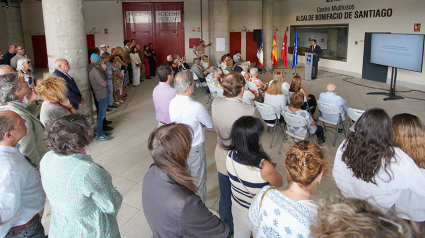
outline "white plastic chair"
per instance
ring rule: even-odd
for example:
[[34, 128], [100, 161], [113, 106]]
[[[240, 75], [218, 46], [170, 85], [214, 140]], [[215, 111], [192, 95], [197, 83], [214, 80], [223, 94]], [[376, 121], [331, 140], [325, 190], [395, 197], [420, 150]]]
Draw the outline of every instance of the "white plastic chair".
[[277, 126], [279, 125], [283, 133], [283, 129], [280, 123], [280, 115], [277, 115], [273, 106], [258, 102], [254, 102], [256, 107], [264, 120], [264, 117], [267, 116], [273, 116], [275, 117], [275, 121], [273, 124], [269, 123], [266, 122], [267, 126], [272, 127], [274, 127], [273, 132], [272, 138], [270, 146], [270, 150], [272, 147], [274, 138]]
[[198, 91], [198, 88], [202, 88], [206, 94], [208, 94], [205, 88], [206, 86], [207, 88], [207, 83], [203, 83], [199, 81], [199, 79], [195, 73], [193, 73], [194, 85], [195, 83], [195, 89], [193, 93], [195, 97], [195, 99], [196, 99]]
[[223, 74], [228, 75], [230, 72], [224, 69], [222, 69]]
[[352, 108], [348, 108], [346, 113], [349, 119], [348, 122], [346, 134], [346, 138], [348, 135], [348, 130], [354, 132], [355, 123], [365, 111], [357, 109]]
[[215, 86], [214, 84], [210, 83], [207, 84], [210, 91], [209, 97], [207, 103], [208, 105], [209, 103], [208, 112], [211, 108], [212, 104], [213, 100], [214, 100], [219, 97], [219, 98], [223, 98], [223, 89], [220, 88], [220, 89]]
[[[339, 133], [338, 130], [341, 125], [343, 130], [344, 134], [346, 134], [346, 132], [344, 128], [344, 122], [340, 110], [339, 106], [333, 104], [327, 103], [321, 101], [317, 101], [317, 103], [319, 110], [319, 116], [318, 120], [322, 121], [323, 122], [324, 130], [327, 131], [326, 124], [324, 123], [330, 124], [336, 126], [335, 131], [336, 132], [330, 131], [335, 135], [334, 139], [333, 146], [335, 146], [337, 134]], [[330, 121], [322, 117], [322, 113], [328, 114], [331, 115], [338, 115], [338, 122]]]
[[[284, 132], [282, 139], [281, 146], [279, 150], [280, 155], [281, 151], [286, 134], [296, 139], [302, 140], [306, 140], [313, 135], [309, 133], [309, 126], [306, 121], [304, 117], [290, 113], [282, 111], [281, 114], [284, 118], [286, 124]], [[299, 135], [295, 133], [291, 133], [291, 132], [287, 130], [288, 126], [297, 127], [306, 127], [307, 131], [304, 137]]]

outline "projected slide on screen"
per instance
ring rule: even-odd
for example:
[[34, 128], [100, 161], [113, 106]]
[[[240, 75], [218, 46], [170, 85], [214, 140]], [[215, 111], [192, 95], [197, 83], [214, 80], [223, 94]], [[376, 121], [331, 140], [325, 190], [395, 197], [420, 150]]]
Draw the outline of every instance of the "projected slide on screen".
[[382, 34], [376, 33], [372, 34], [371, 51], [371, 55], [370, 62], [376, 64], [420, 72], [422, 72], [423, 59], [424, 43], [424, 35], [402, 34]]

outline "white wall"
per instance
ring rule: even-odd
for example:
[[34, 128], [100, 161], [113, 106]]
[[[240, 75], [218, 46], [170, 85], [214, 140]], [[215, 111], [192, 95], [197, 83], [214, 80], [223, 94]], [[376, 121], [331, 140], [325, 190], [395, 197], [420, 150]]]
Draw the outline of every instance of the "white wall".
[[[406, 0], [402, 1], [396, 0], [348, 0], [341, 2], [329, 2], [313, 0], [305, 0], [303, 1], [293, 0], [281, 2], [281, 12], [282, 24], [286, 26], [297, 25], [349, 24], [347, 58], [347, 62], [322, 59], [319, 64], [319, 68], [342, 72], [359, 77], [361, 77], [363, 60], [363, 42], [365, 32], [413, 33], [414, 23], [420, 23], [425, 24], [425, 20], [423, 12], [425, 8], [425, 1], [421, 0]], [[333, 5], [341, 5], [355, 5], [354, 11], [389, 8], [393, 9], [392, 17], [374, 18], [331, 20], [311, 21], [296, 21], [296, 16], [312, 14], [317, 14], [317, 7], [329, 7]], [[397, 84], [412, 87], [419, 86], [425, 88], [425, 73], [420, 73], [404, 70], [398, 70]], [[304, 56], [299, 56], [298, 62], [304, 62]], [[392, 75], [389, 68], [388, 78]], [[288, 60], [292, 59], [292, 55], [288, 55]], [[355, 41], [358, 41], [358, 45], [355, 45]]]

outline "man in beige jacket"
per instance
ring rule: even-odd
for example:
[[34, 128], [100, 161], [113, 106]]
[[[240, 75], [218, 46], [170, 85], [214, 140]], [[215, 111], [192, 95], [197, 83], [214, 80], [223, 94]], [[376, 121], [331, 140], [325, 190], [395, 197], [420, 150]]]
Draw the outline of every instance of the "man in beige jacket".
[[38, 171], [41, 159], [48, 150], [46, 143], [43, 137], [44, 127], [41, 121], [37, 117], [40, 106], [36, 101], [37, 96], [33, 88], [29, 88], [28, 84], [24, 79], [24, 78], [8, 66], [0, 67], [0, 86], [5, 89], [0, 94], [0, 111], [13, 111], [22, 117], [26, 122], [25, 124], [27, 128], [27, 135], [19, 141], [20, 146], [19, 149], [22, 154], [28, 158], [35, 168]]
[[227, 174], [226, 162], [227, 152], [220, 145], [229, 145], [229, 141], [224, 139], [229, 137], [233, 123], [242, 116], [253, 116], [262, 120], [261, 116], [258, 110], [252, 105], [245, 104], [242, 100], [244, 92], [245, 80], [241, 74], [237, 73], [231, 73], [226, 75], [222, 83], [225, 98], [220, 98], [213, 101], [212, 108], [212, 116], [214, 124], [214, 127], [217, 133], [217, 146], [215, 152], [215, 159], [218, 172], [218, 175], [220, 191], [219, 214], [221, 219], [229, 225], [229, 231], [228, 238], [233, 232], [233, 220], [231, 210], [231, 183]]

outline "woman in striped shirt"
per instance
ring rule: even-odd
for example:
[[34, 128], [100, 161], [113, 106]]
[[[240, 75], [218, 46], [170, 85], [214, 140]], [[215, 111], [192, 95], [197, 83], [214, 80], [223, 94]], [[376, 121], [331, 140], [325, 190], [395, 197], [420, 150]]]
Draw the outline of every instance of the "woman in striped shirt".
[[281, 187], [283, 184], [282, 176], [278, 173], [270, 162], [270, 158], [261, 148], [261, 136], [264, 131], [262, 120], [251, 116], [244, 116], [235, 121], [232, 127], [230, 137], [231, 143], [228, 147], [222, 146], [229, 150], [226, 161], [227, 171], [231, 182], [232, 196], [232, 212], [234, 224], [234, 238], [249, 238], [251, 235], [251, 228], [247, 217], [249, 208], [254, 197], [264, 186], [269, 185], [277, 187]]

